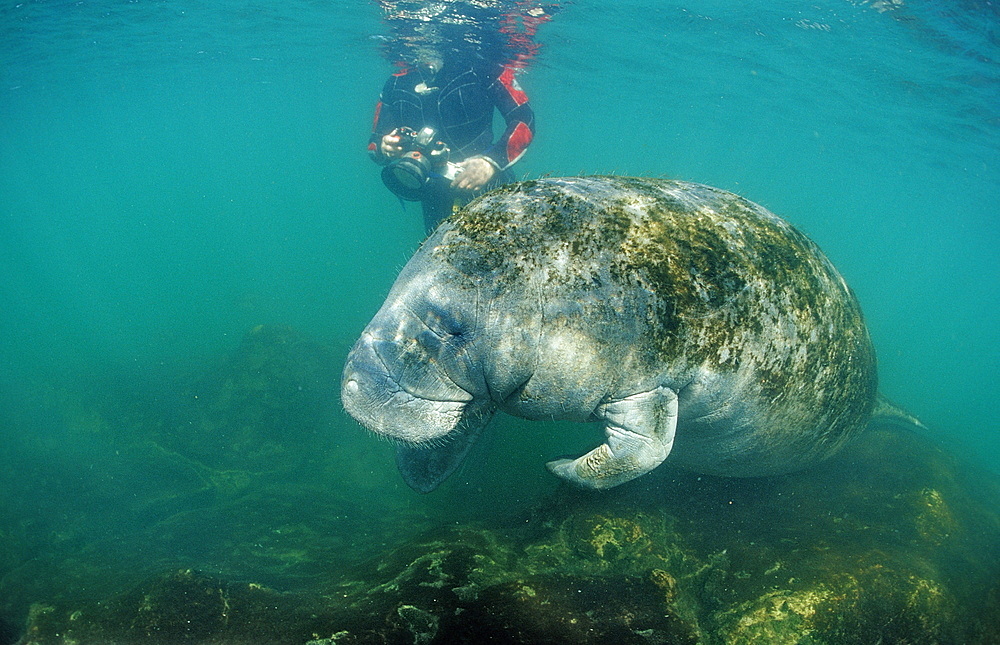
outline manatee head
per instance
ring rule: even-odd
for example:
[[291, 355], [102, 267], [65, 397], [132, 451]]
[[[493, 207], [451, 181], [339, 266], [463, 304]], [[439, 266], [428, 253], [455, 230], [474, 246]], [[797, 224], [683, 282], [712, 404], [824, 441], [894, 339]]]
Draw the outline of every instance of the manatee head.
[[440, 445], [452, 433], [463, 430], [463, 419], [482, 413], [482, 402], [488, 398], [482, 372], [474, 368], [478, 362], [471, 356], [479, 331], [475, 280], [422, 250], [408, 263], [394, 285], [382, 307], [365, 329], [349, 354], [342, 378], [342, 402], [347, 412], [367, 428], [378, 435], [407, 444]]

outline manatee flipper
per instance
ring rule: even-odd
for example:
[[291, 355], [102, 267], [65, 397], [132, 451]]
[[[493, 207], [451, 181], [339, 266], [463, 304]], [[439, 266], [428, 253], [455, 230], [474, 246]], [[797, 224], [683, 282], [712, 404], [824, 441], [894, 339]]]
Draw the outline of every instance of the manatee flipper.
[[927, 426], [918, 418], [890, 400], [881, 393], [879, 393], [870, 421], [889, 423], [904, 428], [911, 429], [915, 427], [927, 430]]
[[678, 412], [678, 398], [673, 390], [661, 386], [651, 391], [635, 394], [620, 400], [601, 405], [594, 414], [604, 422], [607, 441], [588, 453], [575, 459], [562, 459], [549, 462], [547, 466], [551, 472], [577, 485], [594, 489], [606, 489], [634, 479], [652, 470], [666, 459], [673, 444]]
[[428, 493], [434, 490], [456, 470], [464, 460], [470, 449], [489, 420], [492, 415], [485, 415], [477, 419], [475, 423], [461, 431], [454, 431], [445, 443], [426, 447], [415, 445], [397, 445], [396, 450], [396, 461], [398, 469], [405, 483], [417, 492]]

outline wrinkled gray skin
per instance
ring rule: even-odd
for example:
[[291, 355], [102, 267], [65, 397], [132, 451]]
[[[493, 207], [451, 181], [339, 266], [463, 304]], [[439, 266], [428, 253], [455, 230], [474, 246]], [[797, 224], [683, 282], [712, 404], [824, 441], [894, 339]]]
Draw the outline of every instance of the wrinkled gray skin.
[[511, 185], [483, 196], [443, 223], [405, 266], [381, 308], [352, 349], [343, 373], [342, 398], [346, 410], [370, 431], [397, 441], [397, 463], [406, 482], [418, 491], [430, 491], [455, 470], [496, 409], [531, 420], [561, 419], [601, 423], [607, 440], [580, 458], [554, 460], [547, 465], [554, 474], [581, 486], [603, 490], [647, 473], [665, 460], [690, 470], [733, 477], [794, 471], [831, 455], [867, 423], [876, 399], [875, 358], [856, 300], [836, 270], [812, 242], [774, 214], [729, 192], [686, 182], [615, 177], [548, 179]]

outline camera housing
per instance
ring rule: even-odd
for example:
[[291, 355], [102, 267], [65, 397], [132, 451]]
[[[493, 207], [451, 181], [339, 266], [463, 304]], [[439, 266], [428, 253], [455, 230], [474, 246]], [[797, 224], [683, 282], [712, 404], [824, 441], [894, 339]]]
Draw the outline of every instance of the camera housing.
[[404, 200], [419, 201], [423, 199], [430, 183], [437, 178], [449, 182], [457, 175], [460, 168], [449, 161], [450, 151], [446, 144], [436, 138], [436, 132], [433, 128], [425, 127], [418, 132], [403, 126], [395, 131], [404, 150], [402, 155], [385, 166], [381, 174], [383, 182], [391, 191]]

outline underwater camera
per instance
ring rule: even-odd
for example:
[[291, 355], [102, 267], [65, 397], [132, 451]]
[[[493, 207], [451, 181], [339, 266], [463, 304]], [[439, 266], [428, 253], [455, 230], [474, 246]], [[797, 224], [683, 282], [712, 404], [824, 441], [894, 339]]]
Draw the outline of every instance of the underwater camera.
[[433, 128], [426, 127], [417, 132], [405, 126], [395, 131], [404, 150], [404, 154], [384, 167], [381, 175], [385, 186], [402, 199], [419, 202], [423, 198], [426, 189], [431, 180], [438, 177], [449, 182], [456, 176], [460, 167], [448, 161], [450, 151], [446, 144], [435, 138], [436, 133]]

